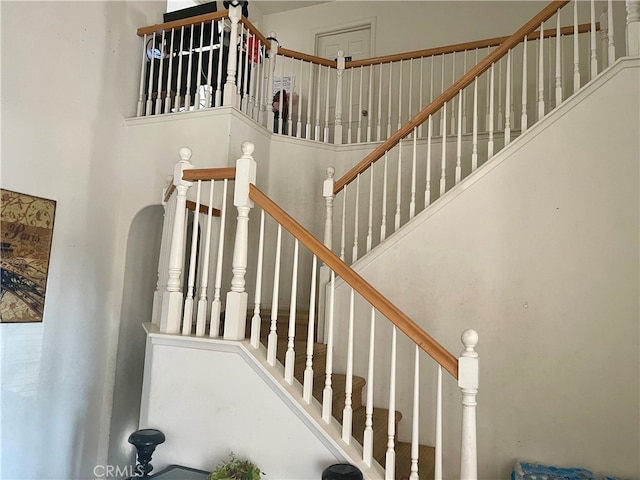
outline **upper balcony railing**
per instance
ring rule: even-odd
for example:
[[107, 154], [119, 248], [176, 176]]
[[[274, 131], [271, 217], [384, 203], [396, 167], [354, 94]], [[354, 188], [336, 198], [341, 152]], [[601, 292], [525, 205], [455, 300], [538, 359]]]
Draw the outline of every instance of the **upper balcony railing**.
[[[228, 10], [142, 28], [136, 33], [143, 38], [137, 116], [163, 115], [232, 105], [272, 132], [320, 142], [339, 144], [384, 141], [393, 135], [415, 115], [508, 37], [500, 37], [349, 62], [341, 53], [336, 59], [327, 59], [281, 47], [272, 31], [267, 38], [241, 15], [240, 7], [232, 7]], [[545, 30], [543, 37], [550, 42], [559, 34], [564, 46], [577, 38], [581, 45], [588, 45], [601, 26], [593, 18], [587, 23], [573, 25], [567, 16], [567, 26]], [[498, 61], [494, 75], [497, 92], [504, 92], [508, 82], [512, 92], [520, 72], [507, 72], [506, 61]], [[448, 119], [440, 112], [434, 115], [435, 134], [441, 136], [447, 128], [453, 133], [457, 127], [456, 112], [450, 110]], [[471, 130], [472, 103], [462, 96], [461, 128], [464, 134]], [[508, 108], [503, 102], [505, 95], [496, 93], [495, 124], [499, 126], [504, 123]], [[480, 108], [487, 110], [479, 127], [481, 131], [488, 131], [489, 93], [487, 88], [479, 92]], [[608, 52], [608, 25], [602, 28], [603, 57]], [[548, 68], [542, 80], [550, 86], [556, 81], [552, 72]], [[587, 2], [582, 2], [579, 18], [589, 18]], [[417, 134], [421, 139], [427, 135], [420, 125]], [[537, 39], [536, 32], [528, 38], [529, 42]], [[511, 128], [518, 131], [519, 125], [514, 121]]]

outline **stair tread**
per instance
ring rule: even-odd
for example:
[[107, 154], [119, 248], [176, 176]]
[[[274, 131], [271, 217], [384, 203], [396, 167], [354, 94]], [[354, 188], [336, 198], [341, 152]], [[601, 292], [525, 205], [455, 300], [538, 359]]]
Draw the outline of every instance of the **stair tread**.
[[[395, 446], [396, 460], [396, 466], [395, 470], [396, 478], [400, 480], [407, 480], [411, 472], [411, 444], [406, 442], [397, 442]], [[418, 473], [421, 478], [434, 478], [435, 454], [435, 447], [419, 444], [418, 461]]]

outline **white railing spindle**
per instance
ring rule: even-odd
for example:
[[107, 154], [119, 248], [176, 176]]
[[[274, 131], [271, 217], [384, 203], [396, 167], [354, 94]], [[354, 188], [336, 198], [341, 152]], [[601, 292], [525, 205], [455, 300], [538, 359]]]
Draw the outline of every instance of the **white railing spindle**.
[[425, 199], [424, 204], [425, 208], [430, 205], [431, 201], [431, 170], [432, 148], [432, 142], [433, 118], [430, 114], [428, 119], [427, 148], [426, 171]]
[[413, 140], [412, 159], [411, 182], [411, 193], [409, 209], [409, 219], [411, 219], [415, 216], [416, 202], [417, 164], [417, 126], [413, 131]]
[[[155, 63], [154, 58], [156, 33], [154, 31], [152, 38], [151, 52], [149, 55], [148, 48], [144, 54], [151, 57], [149, 59], [150, 63], [150, 67], [148, 80], [147, 97], [145, 115], [149, 117], [152, 113], [153, 105], [152, 95], [153, 91], [154, 67]], [[147, 48], [145, 44], [145, 49]]]
[[211, 306], [210, 337], [219, 337], [221, 314], [221, 298], [222, 276], [223, 257], [224, 253], [227, 207], [228, 179], [223, 180], [223, 190], [221, 210], [220, 225], [218, 241], [218, 249], [216, 263], [216, 271], [214, 287], [214, 294]]
[[206, 327], [208, 304], [207, 294], [208, 288], [210, 248], [211, 246], [212, 208], [214, 189], [214, 181], [211, 179], [210, 184], [208, 211], [205, 235], [202, 276], [200, 280], [200, 294], [197, 307], [196, 328], [196, 336], [204, 336]]
[[311, 284], [309, 308], [309, 319], [307, 337], [306, 361], [303, 379], [303, 399], [307, 404], [311, 403], [313, 387], [313, 358], [315, 335], [314, 337], [315, 327], [316, 282], [317, 262], [317, 256], [313, 255], [311, 280]]
[[325, 374], [325, 383], [323, 391], [322, 404], [322, 418], [325, 423], [330, 423], [332, 416], [332, 401], [333, 397], [332, 380], [333, 356], [333, 329], [335, 305], [335, 273], [332, 269], [330, 277], [330, 290], [329, 313], [327, 325], [327, 340]]
[[353, 226], [354, 224], [354, 239], [352, 251], [352, 264], [356, 262], [358, 258], [359, 242], [359, 206], [360, 184], [360, 174], [357, 175], [356, 182], [356, 192], [355, 196], [354, 217]]
[[352, 287], [350, 291], [349, 316], [347, 342], [347, 360], [345, 386], [345, 404], [343, 409], [342, 424], [342, 439], [348, 446], [351, 442], [352, 432], [352, 405], [353, 383], [353, 375], [354, 333], [355, 297], [354, 290]]
[[385, 458], [385, 480], [395, 480], [395, 415], [396, 391], [396, 366], [397, 328], [394, 324], [392, 327], [391, 350], [391, 361], [389, 387], [389, 407], [387, 433], [387, 448]]
[[396, 189], [396, 205], [394, 221], [394, 227], [396, 232], [400, 228], [401, 212], [402, 186], [402, 140], [400, 140], [398, 144], [398, 161]]
[[512, 85], [512, 79], [511, 72], [512, 66], [511, 62], [512, 56], [512, 50], [509, 50], [507, 54], [506, 74], [505, 91], [505, 106], [506, 104], [505, 113], [504, 138], [504, 144], [505, 146], [509, 144], [511, 140], [511, 121], [512, 113], [511, 109], [512, 101], [511, 89]]
[[411, 441], [411, 455], [410, 480], [418, 480], [419, 478], [418, 466], [419, 454], [419, 390], [420, 386], [419, 371], [419, 349], [418, 345], [415, 345], [414, 375], [413, 390], [412, 432]]
[[555, 47], [556, 45], [555, 60], [555, 107], [557, 108], [562, 102], [563, 97], [562, 88], [562, 75], [561, 54], [560, 13], [559, 9], [557, 13], [556, 26], [556, 40]]
[[325, 105], [325, 115], [324, 128], [323, 143], [329, 143], [329, 111], [330, 101], [331, 79], [331, 68], [327, 66], [326, 86]]
[[251, 344], [253, 348], [257, 349], [260, 343], [261, 317], [260, 313], [261, 303], [262, 281], [263, 262], [264, 242], [264, 235], [265, 215], [264, 210], [261, 210], [258, 251], [256, 275], [256, 282], [254, 300], [254, 314], [252, 318], [251, 331]]
[[382, 204], [381, 220], [380, 235], [380, 242], [384, 241], [386, 237], [386, 218], [387, 196], [387, 191], [388, 169], [388, 152], [385, 152], [384, 158], [383, 171], [383, 181]]
[[591, 25], [590, 36], [590, 79], [594, 79], [597, 75], [598, 70], [597, 61], [597, 51], [596, 30], [595, 7], [595, 0], [590, 0], [590, 21]]
[[382, 86], [383, 68], [383, 64], [380, 62], [379, 69], [378, 95], [378, 101], [377, 124], [377, 128], [376, 137], [377, 141], [381, 141], [382, 119]]
[[367, 388], [367, 397], [365, 411], [365, 427], [363, 437], [363, 460], [366, 465], [370, 466], [372, 461], [373, 455], [373, 396], [374, 374], [375, 344], [375, 320], [376, 322], [375, 308], [371, 306], [370, 328], [369, 349], [367, 375], [367, 380], [366, 384]]
[[460, 89], [458, 97], [458, 108], [457, 131], [456, 161], [455, 180], [455, 184], [459, 183], [461, 179], [462, 169], [461, 171], [462, 148], [462, 91]]
[[492, 64], [490, 69], [489, 80], [489, 101], [488, 144], [487, 151], [488, 149], [488, 154], [487, 159], [491, 159], [494, 153], [494, 82], [495, 64]]
[[373, 219], [374, 183], [374, 170], [373, 164], [369, 167], [370, 175], [369, 195], [368, 222], [368, 227], [366, 241], [366, 250], [367, 254], [371, 249], [372, 247], [373, 235]]
[[528, 83], [527, 78], [527, 36], [524, 37], [523, 48], [522, 75], [522, 94], [521, 99], [522, 103], [521, 112], [521, 132], [524, 133], [527, 129], [528, 125], [527, 106], [528, 99], [527, 98], [527, 87]]
[[[228, 106], [237, 106], [236, 95], [236, 72], [238, 61], [238, 24], [241, 18], [242, 12], [242, 7], [239, 3], [238, 5], [230, 4], [228, 10], [228, 17], [231, 22], [231, 28], [229, 36], [229, 52], [227, 62], [227, 74], [223, 97], [223, 105]], [[276, 47], [275, 53], [278, 52]]]
[[200, 207], [200, 200], [202, 181], [198, 179], [196, 193], [196, 200], [193, 218], [192, 229], [191, 247], [189, 263], [189, 269], [187, 285], [187, 292], [183, 314], [183, 319], [182, 334], [187, 335], [191, 334], [193, 315], [193, 307], [194, 291], [196, 268], [197, 238], [198, 240], [199, 222], [198, 220]]
[[538, 44], [538, 96], [538, 114], [537, 119], [540, 120], [544, 117], [545, 113], [545, 105], [544, 72], [544, 34], [543, 23], [541, 23], [540, 30], [540, 36]]
[[[445, 193], [446, 189], [446, 140], [447, 142], [446, 133], [446, 128], [443, 130], [441, 152], [441, 169], [440, 186], [440, 190], [439, 195], [441, 196]], [[444, 102], [442, 111], [443, 118], [446, 118], [447, 102]]]
[[368, 101], [367, 104], [367, 142], [372, 142], [372, 106], [373, 84], [373, 80], [374, 66], [370, 65], [368, 69], [369, 73]]
[[139, 98], [138, 100], [136, 116], [139, 117], [143, 116], [145, 112], [145, 80], [147, 53], [147, 34], [144, 33], [142, 47], [143, 45], [142, 53], [141, 68], [139, 88]]
[[[163, 76], [164, 57], [165, 39], [165, 31], [162, 31], [161, 42], [160, 61], [158, 71], [157, 90], [155, 106], [155, 114], [158, 115], [162, 113], [162, 107], [163, 101], [161, 93], [162, 92]], [[155, 45], [154, 50], [155, 52]], [[170, 77], [170, 70], [169, 75]]]
[[190, 32], [189, 49], [187, 65], [187, 77], [185, 95], [185, 99], [184, 106], [185, 110], [189, 110], [191, 103], [191, 85], [192, 71], [193, 55], [193, 51], [194, 25], [192, 24], [190, 28]]
[[342, 103], [343, 78], [345, 67], [345, 58], [343, 50], [339, 50], [337, 60], [337, 78], [336, 89], [335, 112], [334, 140], [334, 144], [342, 144], [343, 133], [342, 116]]
[[477, 75], [474, 79], [474, 86], [473, 107], [472, 130], [472, 147], [471, 166], [471, 170], [474, 172], [478, 165], [478, 78]]
[[358, 119], [357, 134], [356, 136], [358, 144], [362, 141], [362, 105], [363, 83], [363, 77], [364, 73], [363, 66], [360, 66], [359, 73], [359, 83], [358, 106]]
[[203, 47], [204, 33], [204, 22], [201, 22], [200, 27], [200, 40], [198, 57], [198, 61], [196, 73], [197, 80], [196, 85], [196, 91], [194, 97], [194, 109], [196, 110], [200, 109], [200, 102], [201, 98], [200, 92], [201, 82], [202, 74], [201, 76], [202, 68]]
[[267, 348], [267, 361], [271, 366], [275, 366], [277, 345], [277, 323], [279, 294], [280, 260], [281, 251], [282, 229], [281, 225], [278, 224], [276, 244], [275, 261], [272, 298], [270, 321], [270, 331], [268, 335]]
[[295, 352], [294, 346], [295, 338], [296, 317], [297, 295], [298, 258], [299, 246], [298, 238], [294, 238], [293, 268], [292, 272], [290, 306], [289, 317], [287, 350], [285, 356], [285, 370], [284, 379], [288, 384], [292, 384], [294, 376]]
[[435, 440], [434, 476], [434, 480], [442, 480], [442, 465], [443, 461], [442, 434], [442, 416], [443, 418], [442, 409], [442, 366], [438, 364], [437, 369], [436, 405], [436, 417]]

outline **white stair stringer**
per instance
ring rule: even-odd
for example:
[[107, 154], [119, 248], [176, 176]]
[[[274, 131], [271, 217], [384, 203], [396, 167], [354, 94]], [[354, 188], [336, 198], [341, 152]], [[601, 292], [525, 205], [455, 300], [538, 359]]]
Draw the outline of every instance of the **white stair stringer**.
[[[259, 349], [253, 349], [248, 341], [231, 341], [192, 336], [160, 334], [156, 325], [149, 323], [144, 324], [147, 335], [147, 352], [145, 356], [145, 369], [140, 419], [140, 428], [158, 428], [166, 433], [168, 445], [174, 437], [175, 443], [166, 447], [171, 447], [171, 453], [175, 458], [174, 462], [182, 463], [189, 462], [190, 466], [206, 469], [206, 450], [215, 451], [215, 447], [205, 445], [203, 452], [193, 454], [193, 445], [184, 449], [190, 453], [177, 451], [180, 442], [185, 441], [171, 424], [162, 425], [166, 417], [161, 413], [173, 401], [170, 397], [178, 388], [166, 388], [163, 393], [155, 383], [161, 375], [164, 383], [180, 382], [181, 372], [176, 372], [177, 377], [171, 380], [171, 373], [154, 365], [154, 349], [168, 347], [177, 349], [173, 352], [185, 352], [189, 350], [209, 351], [215, 354], [228, 354], [237, 355], [263, 382], [281, 401], [286, 407], [320, 442], [335, 459], [334, 463], [346, 462], [356, 465], [363, 473], [365, 479], [378, 479], [384, 477], [384, 470], [374, 461], [370, 468], [362, 460], [362, 448], [354, 439], [349, 446], [341, 440], [341, 426], [334, 418], [329, 425], [321, 419], [321, 405], [314, 397], [309, 405], [302, 399], [302, 387], [296, 379], [291, 386], [284, 381], [284, 369], [278, 361], [273, 367], [266, 360], [266, 349], [261, 345]], [[225, 369], [226, 363], [219, 361], [219, 356], [212, 355], [208, 366], [212, 369]], [[256, 463], [268, 474], [276, 474], [278, 478], [297, 478], [282, 476], [256, 458]], [[159, 459], [166, 454], [166, 448], [159, 447], [159, 454], [153, 460], [157, 471], [164, 466]], [[238, 439], [228, 438], [230, 447], [246, 438], [249, 443], [246, 431], [238, 430]], [[194, 392], [181, 392], [188, 400], [202, 395], [199, 385], [194, 385]], [[261, 397], [256, 397], [254, 409], [258, 410], [263, 407]], [[315, 466], [319, 473], [331, 463]], [[271, 449], [282, 450], [275, 439]], [[185, 381], [182, 389], [190, 389], [192, 384]], [[186, 422], [181, 422], [186, 430], [194, 427]], [[196, 405], [182, 405], [188, 412]], [[218, 385], [223, 389], [234, 388], [230, 385]], [[239, 454], [244, 450], [240, 447], [233, 451]], [[179, 354], [174, 353], [170, 355], [174, 360]], [[191, 455], [192, 459], [185, 459], [185, 455]], [[238, 390], [237, 395], [243, 396], [243, 392]], [[288, 421], [285, 417], [281, 421]], [[283, 460], [278, 463], [282, 466]]]

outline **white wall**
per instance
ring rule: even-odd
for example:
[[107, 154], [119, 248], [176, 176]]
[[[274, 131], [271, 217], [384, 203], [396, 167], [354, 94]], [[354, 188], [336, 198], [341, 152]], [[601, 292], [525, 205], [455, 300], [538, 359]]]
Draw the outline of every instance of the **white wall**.
[[[579, 466], [606, 473], [638, 478], [639, 471], [639, 310], [638, 301], [640, 265], [639, 211], [640, 107], [638, 62], [626, 61], [609, 82], [599, 80], [569, 102], [570, 107], [553, 113], [505, 152], [475, 174], [405, 228], [405, 234], [382, 245], [372, 261], [365, 259], [356, 267], [363, 276], [455, 355], [462, 350], [458, 337], [466, 327], [478, 330], [481, 372], [478, 417], [479, 470], [481, 479], [506, 478], [516, 458], [564, 466]], [[410, 419], [410, 363], [400, 364], [399, 409]], [[375, 361], [388, 370], [388, 335], [381, 335]], [[368, 339], [368, 311], [362, 309], [355, 338]], [[347, 306], [347, 289], [339, 291], [342, 312]], [[408, 362], [411, 349], [402, 342], [401, 357]], [[454, 435], [445, 436], [449, 452], [456, 448]], [[362, 358], [356, 368], [361, 376], [367, 370]], [[408, 423], [401, 426], [400, 437], [409, 435]], [[345, 338], [344, 326], [336, 330], [337, 339]], [[460, 394], [448, 394], [457, 406]], [[447, 415], [456, 417], [450, 406]]]
[[2, 374], [1, 477], [6, 478], [93, 478], [93, 466], [106, 461], [122, 291], [125, 248], [129, 224], [119, 224], [119, 216], [124, 206], [118, 202], [127, 173], [123, 155], [123, 119], [134, 113], [139, 65], [140, 42], [134, 29], [158, 22], [165, 3], [141, 2], [2, 2], [2, 187], [57, 200], [57, 204], [43, 324], [4, 324], [0, 326]]
[[320, 478], [323, 470], [329, 465], [344, 462], [345, 458], [309, 427], [307, 417], [286, 400], [286, 394], [276, 386], [260, 364], [237, 344], [158, 335], [148, 336], [145, 366], [145, 384], [141, 414], [141, 427], [161, 429], [168, 439], [157, 448], [153, 463], [154, 468], [158, 470], [172, 463], [179, 463], [210, 471], [232, 451], [240, 457], [252, 460], [269, 478], [300, 480]]

